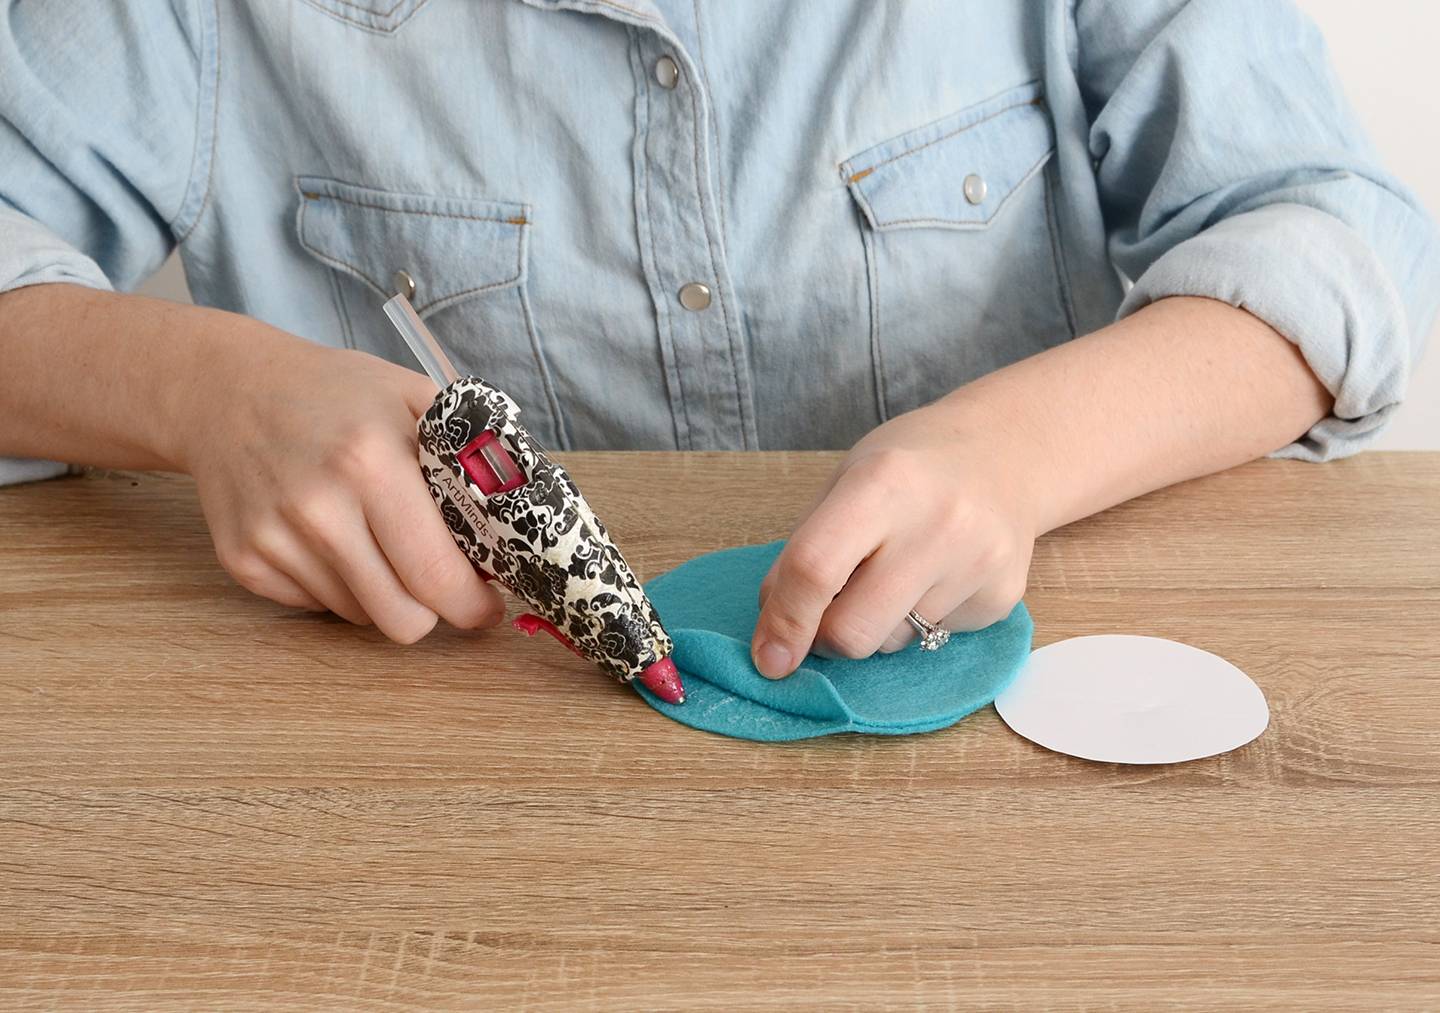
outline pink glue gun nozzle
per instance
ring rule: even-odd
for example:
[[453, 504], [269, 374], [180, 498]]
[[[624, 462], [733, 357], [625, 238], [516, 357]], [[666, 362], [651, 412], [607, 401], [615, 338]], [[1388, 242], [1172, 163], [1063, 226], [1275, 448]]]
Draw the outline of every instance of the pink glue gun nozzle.
[[677, 705], [685, 703], [685, 691], [678, 671], [672, 659], [665, 657], [649, 665], [639, 677], [640, 681], [658, 697], [668, 703]]
[[[676, 705], [683, 704], [686, 698], [682, 680], [672, 658], [666, 657], [650, 664], [637, 678], [658, 697], [668, 703]], [[547, 620], [532, 613], [525, 613], [513, 620], [511, 626], [530, 637], [543, 630], [580, 657], [585, 657], [563, 633]]]

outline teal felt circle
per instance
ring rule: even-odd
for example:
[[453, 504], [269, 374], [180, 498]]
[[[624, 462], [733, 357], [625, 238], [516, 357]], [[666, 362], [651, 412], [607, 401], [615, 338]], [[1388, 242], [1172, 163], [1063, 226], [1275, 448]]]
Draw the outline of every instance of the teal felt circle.
[[945, 648], [923, 653], [915, 642], [902, 651], [859, 660], [835, 660], [809, 655], [797, 673], [778, 682], [764, 678], [753, 666], [748, 649], [758, 616], [758, 585], [785, 543], [779, 542], [735, 548], [699, 556], [648, 582], [645, 588], [676, 645], [674, 659], [685, 683], [687, 699], [683, 705], [666, 704], [637, 682], [632, 684], [653, 708], [685, 725], [730, 736], [760, 741], [785, 741], [835, 733], [908, 734], [944, 728], [991, 702], [1011, 682], [1029, 655], [1034, 624], [1022, 602], [1003, 620], [979, 632], [953, 634]]

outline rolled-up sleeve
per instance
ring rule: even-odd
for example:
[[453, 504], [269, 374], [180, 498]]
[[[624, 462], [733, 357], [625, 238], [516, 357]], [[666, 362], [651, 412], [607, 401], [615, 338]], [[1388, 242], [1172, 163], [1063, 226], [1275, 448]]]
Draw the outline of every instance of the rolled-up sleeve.
[[1299, 348], [1310, 368], [1335, 398], [1332, 414], [1276, 455], [1321, 461], [1355, 452], [1382, 427], [1404, 397], [1411, 364], [1417, 360], [1440, 298], [1440, 237], [1413, 195], [1383, 169], [1342, 96], [1317, 28], [1288, 2], [1237, 0], [1080, 0], [1075, 11], [1077, 67], [1091, 125], [1090, 141], [1113, 261], [1133, 284], [1120, 308], [1121, 317], [1169, 295], [1219, 299], [1256, 315]]
[[[28, 3], [0, 0], [0, 293], [30, 285], [60, 282], [100, 289], [131, 289], [155, 270], [200, 214], [208, 182], [208, 161], [213, 139], [214, 68], [218, 42], [209, 10], [193, 0], [150, 3]], [[0, 457], [0, 485], [64, 473], [64, 464]], [[23, 428], [30, 420], [5, 417], [0, 425]]]

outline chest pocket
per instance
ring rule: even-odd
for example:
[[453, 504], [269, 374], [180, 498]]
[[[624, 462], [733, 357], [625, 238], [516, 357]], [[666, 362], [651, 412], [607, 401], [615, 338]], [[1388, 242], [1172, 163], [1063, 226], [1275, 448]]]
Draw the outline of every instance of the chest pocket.
[[872, 350], [885, 415], [890, 417], [926, 403], [979, 376], [1073, 336], [1055, 235], [1046, 169], [1054, 149], [1053, 127], [1037, 82], [1011, 90], [872, 147], [841, 164], [841, 173], [858, 210], [869, 275]]
[[400, 289], [395, 274], [403, 270], [416, 284], [411, 300], [462, 374], [478, 375], [505, 390], [520, 407], [525, 425], [543, 444], [564, 448], [561, 415], [526, 290], [531, 209], [525, 204], [379, 190], [321, 177], [296, 177], [300, 203], [296, 219], [299, 243], [315, 258], [332, 269], [336, 304], [349, 346], [410, 366], [415, 359], [383, 314], [382, 303]]
[[303, 0], [310, 6], [344, 23], [380, 34], [389, 34], [396, 31], [429, 0]]

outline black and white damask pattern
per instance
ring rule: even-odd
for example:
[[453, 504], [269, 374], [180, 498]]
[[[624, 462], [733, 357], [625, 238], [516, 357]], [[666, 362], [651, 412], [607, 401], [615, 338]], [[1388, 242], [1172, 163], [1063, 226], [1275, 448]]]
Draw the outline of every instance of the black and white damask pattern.
[[[652, 663], [670, 654], [674, 648], [642, 587], [567, 472], [553, 461], [518, 421], [519, 409], [508, 395], [477, 377], [466, 377], [444, 388], [419, 423], [420, 464], [430, 490], [459, 546], [478, 568], [491, 574], [535, 612], [559, 629], [581, 653], [621, 681], [631, 681]], [[518, 488], [486, 497], [460, 467], [457, 454], [486, 429], [497, 435], [529, 480]]]

